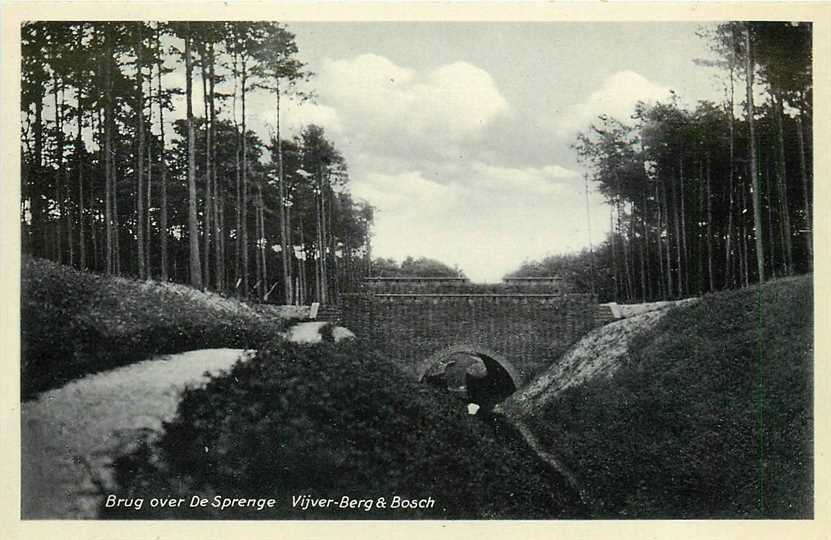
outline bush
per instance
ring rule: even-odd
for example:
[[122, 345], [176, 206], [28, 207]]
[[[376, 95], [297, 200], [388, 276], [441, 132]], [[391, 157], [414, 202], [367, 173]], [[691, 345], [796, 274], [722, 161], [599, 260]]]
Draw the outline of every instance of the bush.
[[752, 289], [709, 295], [696, 304], [674, 309], [653, 329], [644, 333], [629, 346], [629, 363], [610, 378], [600, 378], [566, 391], [531, 420], [532, 427], [581, 479], [593, 498], [593, 516], [610, 518], [804, 518], [812, 516], [812, 419], [812, 282], [809, 276], [775, 282]]
[[[250, 510], [184, 509], [102, 510], [107, 517], [158, 518], [280, 518], [303, 519], [330, 518], [552, 518], [580, 515], [576, 499], [561, 477], [542, 463], [513, 429], [499, 417], [486, 420], [468, 416], [460, 401], [427, 385], [412, 382], [395, 367], [354, 339], [335, 345], [326, 342], [310, 346], [276, 342], [230, 372], [211, 379], [204, 388], [187, 390], [174, 420], [166, 426], [165, 433], [154, 449], [146, 447], [116, 463], [122, 497], [189, 496], [276, 497], [278, 507], [262, 511]], [[331, 509], [303, 511], [291, 507], [292, 496], [305, 494], [338, 500], [345, 495], [360, 499], [383, 497], [435, 498], [435, 508], [419, 510], [364, 509]]]
[[271, 339], [285, 327], [286, 321], [264, 315], [240, 303], [177, 285], [136, 281], [81, 272], [49, 261], [24, 257], [22, 261], [21, 330], [21, 390], [24, 398], [89, 373], [131, 363], [156, 354], [172, 353], [199, 348], [226, 347], [251, 347]]

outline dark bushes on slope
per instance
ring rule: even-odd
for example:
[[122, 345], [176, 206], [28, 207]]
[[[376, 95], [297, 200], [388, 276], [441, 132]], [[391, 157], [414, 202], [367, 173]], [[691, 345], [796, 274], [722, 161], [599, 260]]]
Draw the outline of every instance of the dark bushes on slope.
[[153, 354], [178, 352], [199, 348], [224, 347], [251, 347], [271, 339], [285, 326], [285, 322], [248, 307], [236, 310], [231, 306], [213, 305], [209, 298], [231, 302], [217, 297], [178, 286], [109, 277], [77, 271], [49, 261], [24, 257], [22, 262], [21, 289], [21, 390], [24, 398], [89, 373], [141, 360]]
[[630, 362], [609, 379], [597, 379], [564, 392], [529, 422], [548, 446], [561, 456], [592, 495], [595, 518], [804, 518], [812, 516], [813, 431], [812, 426], [812, 282], [809, 276], [773, 282], [762, 287], [705, 296], [698, 304], [672, 310], [655, 328], [642, 334], [630, 347]]
[[[178, 496], [269, 497], [277, 499], [277, 508], [261, 510], [174, 509], [105, 510], [105, 516], [123, 518], [276, 518], [299, 519], [334, 518], [552, 518], [577, 515], [577, 500], [561, 478], [538, 459], [513, 429], [497, 417], [487, 421], [468, 416], [460, 402], [438, 390], [409, 380], [399, 370], [354, 339], [337, 344], [321, 343], [309, 347], [277, 341], [246, 363], [237, 364], [231, 372], [211, 379], [206, 387], [187, 391], [175, 417], [154, 449], [145, 449], [118, 462], [118, 475], [123, 497]], [[434, 508], [418, 510], [394, 510], [390, 508], [301, 510], [292, 506], [292, 497], [305, 494], [338, 500], [345, 495], [358, 499], [435, 498]]]

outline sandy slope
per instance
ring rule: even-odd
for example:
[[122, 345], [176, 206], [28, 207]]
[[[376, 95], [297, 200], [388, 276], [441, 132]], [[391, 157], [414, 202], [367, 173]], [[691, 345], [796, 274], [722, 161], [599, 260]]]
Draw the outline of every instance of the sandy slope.
[[106, 491], [112, 484], [110, 464], [113, 458], [143, 438], [156, 436], [163, 422], [175, 414], [181, 391], [188, 385], [204, 382], [206, 372], [215, 373], [230, 368], [244, 353], [240, 349], [214, 349], [192, 351], [137, 363], [121, 368], [88, 376], [70, 383], [61, 388], [42, 393], [37, 399], [22, 404], [21, 448], [22, 456], [22, 517], [27, 518], [95, 518], [100, 489]]
[[[152, 359], [109, 371], [91, 375], [69, 383], [63, 387], [40, 394], [37, 399], [23, 403], [21, 412], [22, 492], [21, 516], [25, 519], [50, 518], [95, 518], [102, 495], [114, 489], [111, 462], [141, 440], [152, 439], [160, 434], [163, 421], [171, 419], [175, 415], [182, 391], [186, 386], [200, 384], [206, 381], [206, 373], [216, 374], [233, 366], [238, 359], [245, 358], [244, 351], [237, 349], [207, 349]], [[299, 323], [289, 330], [287, 338], [300, 343], [320, 342], [319, 330], [325, 322]], [[348, 329], [337, 327], [332, 330], [336, 340], [353, 335]]]
[[667, 312], [669, 307], [679, 304], [695, 301], [695, 299], [689, 299], [678, 302], [665, 302], [625, 306], [621, 306], [624, 318], [595, 329], [585, 336], [565, 353], [559, 360], [526, 386], [515, 393], [503, 404], [504, 411], [510, 416], [518, 418], [526, 416], [569, 387], [580, 384], [591, 378], [601, 376], [611, 376], [625, 359], [631, 339], [642, 331], [655, 325]]

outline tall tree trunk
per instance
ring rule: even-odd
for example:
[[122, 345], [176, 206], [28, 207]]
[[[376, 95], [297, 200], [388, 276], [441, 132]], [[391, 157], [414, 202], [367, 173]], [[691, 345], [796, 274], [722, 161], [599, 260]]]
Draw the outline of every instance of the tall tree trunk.
[[112, 61], [113, 51], [111, 31], [111, 25], [105, 25], [105, 48], [107, 52], [104, 58], [105, 68], [104, 72], [105, 104], [104, 136], [105, 170], [105, 259], [106, 273], [111, 275], [114, 271], [113, 250], [114, 245], [113, 230], [113, 216], [112, 193], [113, 189], [112, 166], [112, 133], [113, 115], [112, 92]]
[[[262, 243], [260, 250], [262, 273], [263, 291], [268, 290], [267, 247], [268, 249], [267, 234], [265, 229], [264, 210], [264, 202], [262, 188], [262, 184], [258, 183], [259, 212], [260, 228], [260, 232]], [[263, 295], [261, 298], [265, 299]]]
[[800, 172], [803, 196], [804, 208], [805, 230], [806, 251], [809, 257], [809, 268], [813, 268], [813, 253], [812, 240], [813, 226], [811, 218], [811, 209], [809, 179], [806, 163], [806, 152], [804, 140], [803, 125], [803, 110], [801, 106], [797, 118], [797, 129], [799, 153]]
[[187, 30], [187, 35], [185, 39], [186, 83], [186, 99], [188, 142], [188, 200], [189, 204], [188, 213], [189, 237], [189, 264], [190, 282], [192, 286], [198, 289], [203, 288], [199, 249], [199, 234], [196, 209], [197, 201], [195, 175], [195, 137], [192, 104], [192, 74], [193, 68], [191, 54], [191, 34], [190, 23], [185, 23]]
[[205, 287], [211, 284], [210, 266], [211, 258], [210, 249], [212, 225], [211, 226], [212, 212], [211, 163], [212, 159], [211, 150], [212, 146], [211, 131], [210, 127], [214, 120], [210, 117], [209, 102], [209, 97], [207, 81], [207, 60], [206, 48], [203, 43], [199, 48], [201, 63], [201, 75], [203, 95], [204, 126], [205, 136], [205, 187], [204, 210], [203, 238], [204, 244], [204, 262], [203, 267]]
[[112, 171], [111, 174], [112, 181], [113, 211], [113, 256], [115, 273], [119, 275], [121, 274], [120, 232], [121, 232], [118, 208], [119, 197], [118, 199], [118, 179], [116, 163], [117, 152], [114, 152], [111, 162]]
[[305, 305], [307, 296], [307, 280], [306, 269], [307, 253], [305, 239], [305, 232], [303, 220], [303, 215], [301, 212], [299, 219], [299, 241], [301, 248], [301, 260], [298, 262], [300, 282], [299, 300], [300, 305]]
[[[663, 248], [662, 244], [663, 242], [662, 235], [664, 226], [663, 221], [662, 202], [660, 191], [660, 179], [656, 177], [655, 192], [655, 197], [657, 205], [657, 221], [656, 240], [659, 266], [660, 280], [658, 284], [658, 297], [665, 299], [669, 297], [664, 291], [664, 285], [666, 278], [664, 271]], [[671, 290], [670, 286], [667, 291]]]
[[247, 298], [249, 290], [249, 264], [247, 211], [249, 194], [248, 193], [248, 182], [247, 177], [248, 169], [246, 125], [246, 99], [247, 63], [244, 55], [242, 61], [241, 94], [241, 111], [242, 141], [242, 172], [241, 176], [242, 184], [241, 236], [242, 250], [242, 277], [243, 297]]
[[147, 174], [146, 205], [146, 239], [145, 253], [147, 278], [152, 280], [152, 220], [151, 220], [153, 172], [153, 139], [152, 135], [153, 129], [153, 65], [150, 63], [149, 68], [150, 73], [148, 80], [148, 101], [149, 121], [148, 128], [149, 140], [147, 144]]
[[678, 296], [683, 296], [689, 292], [689, 254], [687, 238], [687, 232], [686, 199], [685, 176], [683, 151], [679, 158], [679, 178], [680, 184], [679, 197], [681, 241], [682, 250], [681, 252], [683, 264], [679, 261], [679, 281], [683, 286], [683, 293]]
[[286, 303], [290, 303], [292, 296], [292, 276], [290, 263], [289, 242], [289, 238], [288, 223], [286, 213], [286, 200], [287, 194], [285, 186], [285, 182], [282, 149], [281, 126], [280, 111], [281, 113], [281, 93], [279, 77], [276, 81], [277, 93], [276, 91], [277, 113], [276, 126], [279, 193], [279, 209], [280, 229], [281, 251], [282, 269], [284, 285], [284, 296]]
[[765, 168], [760, 180], [762, 181], [761, 188], [766, 192], [767, 200], [768, 223], [767, 221], [770, 252], [770, 275], [777, 276], [776, 268], [777, 264], [776, 247], [776, 239], [774, 231], [773, 204], [774, 199], [773, 194], [773, 187], [770, 159], [768, 155], [765, 161]]
[[261, 255], [263, 247], [263, 234], [261, 226], [261, 203], [259, 195], [260, 186], [260, 182], [257, 182], [257, 192], [254, 196], [255, 240], [254, 244], [255, 248], [254, 252], [255, 256], [255, 273], [256, 279], [254, 287], [256, 296], [258, 302], [263, 300], [264, 294], [264, 288], [265, 284], [263, 278], [262, 258]]
[[241, 154], [242, 136], [240, 132], [237, 116], [238, 74], [238, 55], [235, 51], [233, 55], [234, 94], [233, 95], [233, 111], [234, 125], [236, 137], [235, 160], [235, 192], [236, 198], [235, 215], [236, 219], [235, 240], [235, 283], [234, 287], [238, 297], [242, 297], [242, 291], [240, 288], [242, 281], [242, 269], [241, 265], [242, 257], [242, 241], [241, 237], [242, 229], [242, 213], [241, 162], [240, 158]]
[[744, 279], [744, 287], [748, 287], [750, 282], [750, 250], [747, 241], [747, 235], [746, 220], [743, 213], [747, 210], [747, 190], [744, 185], [740, 185], [741, 198], [742, 214], [740, 222], [741, 244], [741, 249], [743, 268], [741, 272]]
[[707, 214], [706, 219], [707, 223], [706, 228], [706, 242], [708, 258], [708, 279], [709, 291], [712, 292], [715, 290], [714, 279], [713, 258], [712, 235], [712, 204], [711, 181], [711, 162], [709, 152], [706, 157], [707, 170], [706, 171], [706, 208]]
[[[224, 228], [220, 214], [221, 200], [221, 191], [218, 182], [217, 166], [215, 162], [211, 170], [211, 181], [213, 188], [213, 213], [214, 230], [215, 280], [216, 291], [222, 291], [224, 287]], [[215, 99], [215, 59], [214, 44], [210, 43], [208, 47], [209, 73], [210, 116], [211, 120], [209, 128], [211, 141], [210, 148], [212, 159], [216, 161], [216, 141], [215, 120], [216, 116]]]
[[652, 289], [650, 276], [651, 272], [648, 272], [649, 262], [649, 252], [648, 235], [647, 218], [648, 184], [644, 182], [642, 193], [641, 227], [643, 234], [640, 257], [641, 259], [641, 289], [643, 302], [652, 297]]
[[783, 230], [785, 270], [786, 275], [791, 275], [793, 271], [792, 240], [792, 231], [791, 227], [787, 188], [787, 178], [784, 140], [783, 117], [784, 116], [782, 95], [777, 92], [773, 92], [777, 142], [778, 157], [777, 161], [778, 165], [777, 182], [779, 194], [781, 221], [781, 226]]
[[159, 158], [161, 171], [160, 188], [160, 213], [159, 217], [160, 237], [160, 264], [161, 280], [166, 283], [169, 279], [168, 264], [168, 225], [167, 202], [167, 171], [165, 155], [165, 141], [164, 102], [162, 86], [162, 78], [163, 64], [160, 39], [161, 31], [157, 25], [156, 32], [156, 47], [158, 58], [158, 99], [160, 134], [160, 145]]
[[69, 172], [69, 160], [64, 157], [66, 138], [64, 131], [64, 126], [67, 121], [65, 112], [66, 100], [66, 85], [62, 80], [61, 87], [61, 123], [60, 138], [62, 142], [60, 150], [61, 174], [64, 191], [62, 195], [63, 205], [62, 211], [65, 227], [68, 261], [68, 266], [74, 266], [74, 242], [72, 198], [72, 190]]
[[[589, 187], [588, 174], [584, 175], [585, 186], [586, 206], [587, 228], [587, 233], [589, 245], [590, 285], [590, 292], [593, 297], [596, 293], [595, 280], [595, 270], [593, 246], [592, 242], [591, 223], [589, 193]], [[352, 285], [352, 291], [355, 287], [354, 283]]]
[[735, 205], [734, 200], [734, 194], [735, 190], [734, 183], [735, 141], [734, 97], [734, 89], [733, 68], [731, 63], [730, 72], [730, 84], [729, 117], [729, 176], [728, 178], [729, 190], [728, 220], [725, 247], [725, 274], [724, 287], [728, 289], [731, 285], [732, 270], [733, 268], [732, 259], [732, 239], [734, 235], [734, 231], [733, 214]]
[[696, 271], [697, 295], [702, 296], [705, 289], [704, 283], [703, 248], [704, 241], [700, 225], [704, 212], [704, 181], [703, 162], [700, 158], [698, 161], [699, 168], [698, 175], [697, 206], [695, 218], [694, 218], [696, 238], [696, 258], [697, 266]]
[[143, 22], [139, 21], [137, 25], [136, 60], [137, 120], [137, 128], [138, 144], [136, 170], [137, 198], [136, 202], [137, 206], [137, 248], [138, 272], [140, 280], [146, 278], [144, 251], [144, 192], [143, 188], [145, 143], [144, 138], [144, 99], [142, 53], [143, 53], [142, 30]]
[[673, 213], [672, 211], [673, 217], [675, 233], [674, 238], [676, 246], [677, 272], [677, 296], [681, 299], [683, 296], [683, 277], [682, 256], [683, 244], [680, 225], [679, 222], [680, 206], [678, 202], [678, 197], [674, 182], [671, 181]]
[[746, 23], [745, 42], [745, 68], [747, 112], [749, 136], [750, 173], [752, 185], [752, 198], [754, 214], [754, 230], [758, 279], [760, 283], [765, 282], [763, 234], [762, 213], [757, 166], [757, 160], [754, 109], [753, 91], [754, 65], [752, 54], [751, 34], [750, 23]]
[[611, 260], [613, 283], [614, 299], [617, 303], [620, 299], [620, 287], [616, 251], [616, 239], [617, 231], [615, 225], [614, 214], [616, 205], [612, 204], [610, 207], [610, 242]]
[[[34, 141], [34, 166], [30, 176], [32, 194], [30, 199], [31, 203], [31, 253], [36, 256], [46, 256], [46, 243], [45, 239], [46, 228], [42, 201], [39, 186], [43, 179], [44, 172], [43, 153], [43, 138], [44, 132], [43, 114], [45, 94], [38, 90], [35, 102]], [[40, 34], [43, 30], [38, 28], [34, 31]]]
[[[82, 157], [83, 147], [82, 137], [83, 115], [84, 111], [81, 93], [81, 86], [79, 83], [76, 93], [77, 108], [76, 115], [77, 122], [76, 143], [76, 166], [77, 166], [79, 217], [78, 216], [79, 244], [79, 268], [83, 270], [87, 267], [85, 232], [85, 227], [84, 188], [83, 161]], [[82, 39], [84, 26], [80, 25], [76, 43], [79, 50], [82, 48]]]
[[59, 263], [64, 263], [64, 255], [62, 237], [62, 229], [61, 222], [63, 219], [66, 211], [63, 199], [63, 150], [64, 142], [62, 121], [63, 107], [59, 100], [60, 90], [60, 84], [58, 80], [57, 75], [53, 75], [54, 101], [56, 134], [55, 149], [55, 157], [56, 170], [53, 176], [54, 180], [54, 194], [55, 204], [58, 211], [58, 216], [55, 220], [54, 251], [54, 259]]

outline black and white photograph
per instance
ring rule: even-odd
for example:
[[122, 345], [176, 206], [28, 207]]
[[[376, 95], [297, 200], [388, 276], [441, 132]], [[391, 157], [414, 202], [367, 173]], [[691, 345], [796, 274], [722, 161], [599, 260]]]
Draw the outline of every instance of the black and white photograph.
[[815, 519], [814, 222], [815, 130], [824, 120], [814, 114], [815, 22], [810, 17], [608, 20], [505, 19], [209, 18], [192, 3], [190, 15], [124, 17], [22, 18], [19, 30], [18, 94], [19, 137], [16, 176], [4, 178], [17, 203], [16, 256], [19, 260], [19, 370], [9, 362], [7, 376], [19, 378], [20, 520], [44, 520], [423, 521], [795, 520], [795, 526]]

